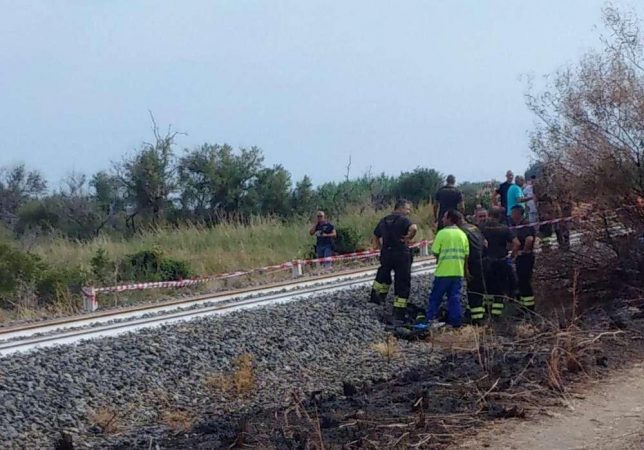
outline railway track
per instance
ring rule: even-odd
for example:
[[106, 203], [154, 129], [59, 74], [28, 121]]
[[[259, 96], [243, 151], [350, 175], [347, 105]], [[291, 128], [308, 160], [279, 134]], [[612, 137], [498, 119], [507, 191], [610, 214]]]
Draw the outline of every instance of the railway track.
[[[0, 358], [11, 354], [59, 345], [76, 343], [85, 340], [117, 335], [146, 328], [155, 327], [206, 316], [226, 314], [238, 310], [289, 302], [300, 300], [317, 294], [368, 285], [372, 282], [376, 268], [371, 268], [332, 274], [301, 281], [280, 283], [264, 287], [246, 289], [173, 301], [160, 304], [138, 306], [115, 311], [106, 311], [80, 316], [0, 329]], [[412, 275], [432, 274], [436, 263], [433, 257], [416, 260], [412, 268]], [[581, 233], [571, 233], [570, 240], [571, 245], [579, 245], [581, 241]], [[615, 227], [610, 235], [620, 235], [626, 233], [622, 227]]]
[[[0, 357], [20, 352], [24, 352], [56, 345], [71, 344], [85, 340], [117, 335], [146, 328], [155, 327], [206, 316], [226, 314], [238, 310], [289, 302], [300, 300], [317, 294], [369, 285], [374, 279], [376, 268], [337, 274], [299, 282], [208, 296], [165, 304], [134, 308], [126, 310], [72, 318], [0, 330]], [[432, 257], [414, 262], [411, 274], [418, 275], [433, 273], [435, 266], [435, 261]]]

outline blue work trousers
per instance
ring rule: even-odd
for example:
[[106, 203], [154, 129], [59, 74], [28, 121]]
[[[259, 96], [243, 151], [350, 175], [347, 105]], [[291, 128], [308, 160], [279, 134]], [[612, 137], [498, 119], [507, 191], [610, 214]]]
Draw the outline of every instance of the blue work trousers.
[[[333, 256], [333, 248], [331, 244], [327, 245], [317, 245], [316, 248], [316, 254], [317, 258], [325, 258]], [[321, 264], [324, 266], [322, 267], [330, 267], [332, 263], [330, 262], [325, 262]]]
[[429, 297], [427, 312], [427, 320], [431, 321], [436, 319], [442, 299], [447, 293], [448, 309], [448, 324], [454, 327], [461, 327], [461, 292], [463, 284], [463, 277], [434, 277], [433, 284]]

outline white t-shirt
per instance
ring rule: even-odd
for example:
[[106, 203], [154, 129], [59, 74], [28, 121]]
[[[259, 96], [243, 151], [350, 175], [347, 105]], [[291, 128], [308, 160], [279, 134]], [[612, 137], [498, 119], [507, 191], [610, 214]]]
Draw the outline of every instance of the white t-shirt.
[[[526, 184], [523, 188], [523, 193], [524, 197], [533, 197], [534, 193], [533, 189], [533, 185], [529, 184]], [[527, 201], [526, 205], [530, 213], [536, 213], [537, 209], [536, 203], [534, 199], [530, 199], [532, 200]]]

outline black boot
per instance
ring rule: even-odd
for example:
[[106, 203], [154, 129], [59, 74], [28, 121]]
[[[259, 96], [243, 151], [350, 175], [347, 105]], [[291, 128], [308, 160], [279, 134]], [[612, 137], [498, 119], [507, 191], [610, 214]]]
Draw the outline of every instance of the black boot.
[[425, 309], [417, 306], [411, 303], [409, 303], [406, 311], [407, 315], [407, 322], [410, 324], [425, 323], [426, 321], [425, 313]]
[[381, 304], [385, 301], [387, 294], [383, 294], [379, 293], [374, 289], [372, 288], [369, 302], [372, 303], [380, 305]]
[[393, 310], [393, 318], [395, 322], [396, 323], [401, 325], [405, 323], [407, 314], [406, 313], [406, 306], [405, 308], [399, 307], [394, 307]]

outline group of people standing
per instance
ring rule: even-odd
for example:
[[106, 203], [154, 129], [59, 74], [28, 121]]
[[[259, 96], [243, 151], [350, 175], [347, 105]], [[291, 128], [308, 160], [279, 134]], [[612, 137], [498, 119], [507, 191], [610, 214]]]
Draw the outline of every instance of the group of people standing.
[[469, 322], [480, 325], [488, 314], [493, 318], [502, 317], [508, 299], [516, 300], [525, 310], [534, 310], [535, 302], [532, 286], [532, 275], [535, 261], [533, 252], [536, 238], [536, 230], [532, 224], [538, 220], [537, 205], [531, 183], [527, 185], [523, 177], [517, 177], [515, 185], [512, 172], [508, 171], [505, 182], [496, 190], [491, 211], [478, 206], [470, 223], [466, 221], [460, 211], [464, 210], [463, 194], [456, 188], [454, 175], [447, 176], [447, 184], [437, 191], [434, 206], [437, 231], [431, 249], [438, 260], [426, 310], [410, 307], [409, 300], [411, 277], [411, 254], [408, 244], [417, 232], [417, 227], [410, 221], [411, 203], [403, 199], [397, 202], [393, 213], [383, 218], [374, 231], [374, 243], [380, 250], [380, 265], [372, 288], [370, 302], [383, 303], [392, 283], [391, 271], [394, 272], [394, 287], [393, 320], [401, 324], [413, 323], [416, 328], [443, 326], [444, 322], [437, 320], [442, 299], [447, 295], [447, 312], [446, 323], [454, 327], [462, 325], [461, 294], [465, 282], [467, 289]]
[[[465, 209], [463, 195], [456, 186], [455, 176], [449, 175], [444, 186], [439, 189], [434, 198], [434, 216], [436, 220], [436, 233], [431, 250], [438, 260], [426, 309], [418, 309], [409, 303], [411, 276], [412, 253], [409, 245], [419, 229], [409, 218], [412, 206], [408, 200], [401, 199], [396, 202], [393, 212], [380, 220], [373, 232], [373, 246], [380, 250], [380, 266], [371, 290], [370, 301], [377, 304], [384, 303], [393, 281], [394, 286], [393, 319], [396, 323], [411, 324], [419, 328], [445, 325], [437, 320], [442, 299], [447, 296], [447, 324], [457, 328], [462, 325], [461, 293], [465, 284], [467, 290], [468, 310], [466, 316], [472, 324], [480, 324], [488, 314], [493, 318], [502, 317], [508, 300], [513, 300], [526, 310], [534, 310], [535, 300], [532, 284], [532, 276], [535, 263], [534, 250], [538, 231], [544, 246], [555, 230], [560, 246], [565, 248], [568, 243], [567, 226], [563, 223], [555, 225], [538, 223], [540, 219], [548, 219], [569, 211], [553, 207], [555, 203], [546, 193], [536, 192], [534, 175], [528, 181], [508, 170], [505, 181], [496, 188], [492, 196], [490, 211], [477, 204], [473, 215], [466, 220], [461, 212]], [[308, 232], [317, 238], [316, 252], [319, 259], [332, 256], [336, 229], [326, 218], [324, 212], [318, 211], [316, 221]]]

